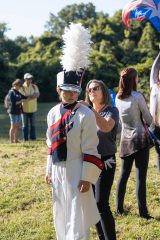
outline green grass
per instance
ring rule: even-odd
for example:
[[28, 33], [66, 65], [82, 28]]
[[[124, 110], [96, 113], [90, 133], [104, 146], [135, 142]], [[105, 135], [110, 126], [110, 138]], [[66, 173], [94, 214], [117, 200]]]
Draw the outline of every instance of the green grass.
[[[44, 182], [47, 149], [45, 141], [46, 123], [46, 116], [48, 111], [52, 106], [53, 104], [40, 103], [37, 115], [37, 141], [17, 144], [10, 144], [8, 138], [9, 121], [8, 116], [3, 108], [0, 117], [1, 124], [0, 137], [0, 186], [1, 190], [0, 194], [0, 240], [56, 240], [52, 217], [52, 205], [51, 188]], [[135, 169], [134, 167], [127, 186], [127, 190], [125, 200], [125, 205], [126, 213], [122, 216], [117, 216], [114, 214], [116, 223], [117, 239], [120, 240], [129, 240], [133, 239], [142, 240], [156, 240], [160, 239], [160, 176], [157, 172], [154, 149], [151, 150], [147, 182], [147, 199], [149, 211], [154, 218], [151, 220], [142, 219], [138, 217], [137, 204], [135, 194]], [[120, 167], [120, 161], [117, 153], [117, 165], [116, 174], [110, 200], [113, 213], [115, 212], [115, 199], [116, 183], [119, 175]], [[92, 227], [90, 239], [97, 240], [95, 229]]]

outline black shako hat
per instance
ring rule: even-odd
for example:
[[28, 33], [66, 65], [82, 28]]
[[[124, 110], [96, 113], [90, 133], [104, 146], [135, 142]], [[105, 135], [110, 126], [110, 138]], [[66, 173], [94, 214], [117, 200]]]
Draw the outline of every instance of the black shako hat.
[[82, 89], [81, 90], [81, 85], [84, 71], [83, 70], [81, 71], [63, 71], [57, 74], [57, 87], [62, 88], [60, 89], [71, 91], [75, 91], [79, 93], [80, 93]]

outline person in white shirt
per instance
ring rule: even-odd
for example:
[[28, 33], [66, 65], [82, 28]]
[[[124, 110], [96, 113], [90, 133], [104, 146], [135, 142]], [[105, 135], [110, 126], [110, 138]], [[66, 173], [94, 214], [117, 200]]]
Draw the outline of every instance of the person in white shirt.
[[46, 177], [46, 183], [52, 183], [53, 193], [54, 223], [58, 240], [77, 240], [81, 239], [85, 240], [89, 240], [89, 230], [90, 226], [95, 225], [100, 219], [91, 185], [96, 183], [100, 173], [104, 166], [97, 151], [98, 140], [96, 124], [96, 120], [93, 112], [87, 107], [77, 101], [80, 90], [78, 86], [69, 85], [64, 83], [64, 85], [57, 85], [57, 90], [61, 100], [61, 102], [50, 110], [47, 117], [48, 128], [47, 133], [47, 143], [49, 150], [49, 154], [47, 158]]
[[[159, 53], [154, 62], [152, 66], [150, 78], [150, 85], [151, 89], [150, 98], [150, 111], [154, 121], [155, 125], [154, 133], [159, 140], [160, 140], [160, 53]], [[160, 147], [158, 142], [156, 141], [154, 141], [156, 152], [157, 158], [157, 162], [158, 172], [160, 172]]]

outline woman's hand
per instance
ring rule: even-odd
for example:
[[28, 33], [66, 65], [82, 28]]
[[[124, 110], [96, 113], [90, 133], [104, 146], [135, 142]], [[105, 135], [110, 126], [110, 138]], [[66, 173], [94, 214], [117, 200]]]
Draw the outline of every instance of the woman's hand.
[[22, 104], [24, 101], [24, 99], [20, 99], [22, 100], [16, 101], [16, 105]]
[[51, 184], [52, 183], [51, 174], [46, 174], [45, 179], [45, 180], [47, 184]]
[[91, 183], [87, 181], [81, 180], [80, 181], [78, 187], [79, 191], [83, 193], [89, 191], [89, 190]]

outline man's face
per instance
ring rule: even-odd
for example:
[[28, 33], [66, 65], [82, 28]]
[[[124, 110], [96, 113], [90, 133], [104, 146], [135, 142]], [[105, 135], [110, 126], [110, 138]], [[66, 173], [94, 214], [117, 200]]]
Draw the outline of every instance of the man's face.
[[28, 78], [27, 77], [26, 82], [28, 86], [32, 81], [34, 79], [30, 78]]

